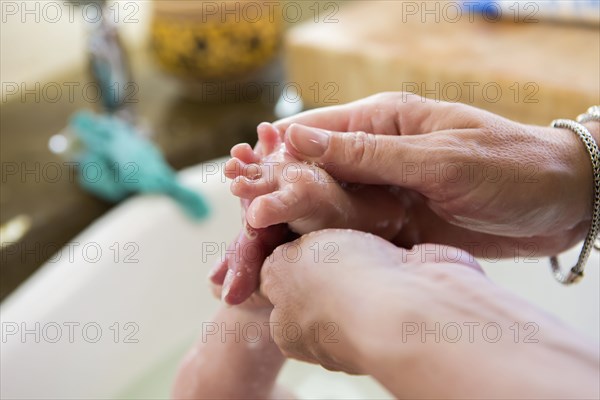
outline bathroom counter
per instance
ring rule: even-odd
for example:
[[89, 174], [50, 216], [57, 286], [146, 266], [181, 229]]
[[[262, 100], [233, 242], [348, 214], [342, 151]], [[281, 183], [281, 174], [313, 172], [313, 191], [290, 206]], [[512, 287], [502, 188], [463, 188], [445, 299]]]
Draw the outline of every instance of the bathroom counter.
[[[72, 172], [74, 167], [66, 160], [48, 150], [48, 139], [66, 126], [69, 117], [78, 109], [96, 109], [98, 105], [93, 98], [93, 87], [87, 95], [82, 88], [91, 81], [84, 68], [77, 68], [53, 79], [38, 83], [40, 88], [29, 94], [4, 95], [0, 123], [0, 158], [2, 162], [2, 178], [0, 184], [0, 223], [5, 229], [21, 215], [31, 225], [17, 241], [3, 236], [3, 241], [15, 243], [0, 250], [0, 300], [4, 298], [42, 264], [92, 222], [113, 206], [80, 189]], [[262, 121], [272, 120], [273, 102], [244, 102], [225, 104], [204, 104], [183, 99], [178, 82], [158, 71], [146, 52], [141, 50], [132, 57], [132, 68], [139, 90], [130, 97], [137, 107], [140, 117], [140, 125], [149, 131], [152, 139], [163, 151], [170, 164], [177, 170], [228, 154], [230, 147], [236, 143], [256, 141], [255, 126]], [[63, 95], [57, 99], [57, 87]], [[26, 87], [31, 90], [37, 84], [33, 83]], [[71, 97], [69, 87], [75, 88]]]

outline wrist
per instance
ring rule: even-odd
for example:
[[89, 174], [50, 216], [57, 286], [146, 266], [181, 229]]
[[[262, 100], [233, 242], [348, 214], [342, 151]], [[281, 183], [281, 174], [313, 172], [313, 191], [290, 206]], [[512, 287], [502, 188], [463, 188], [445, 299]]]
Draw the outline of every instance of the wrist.
[[[571, 330], [483, 278], [468, 273], [455, 279], [451, 275], [418, 271], [410, 286], [404, 285], [402, 298], [411, 299], [409, 304], [380, 307], [386, 310], [373, 318], [380, 318], [380, 325], [371, 330], [371, 336], [360, 342], [358, 354], [364, 357], [364, 373], [371, 375], [397, 397], [450, 398], [526, 398], [567, 397], [577, 391], [576, 397], [593, 397], [595, 375], [598, 369], [598, 354], [589, 343]], [[560, 380], [566, 369], [569, 379]], [[462, 270], [457, 269], [449, 274], [460, 275]], [[556, 365], [564, 366], [562, 371], [556, 370]], [[387, 296], [387, 302], [394, 298]]]
[[[577, 174], [579, 183], [578, 187], [583, 197], [580, 202], [581, 206], [582, 214], [581, 220], [586, 222], [591, 221], [593, 212], [594, 192], [594, 182], [592, 162], [584, 144], [578, 136], [573, 132], [569, 131], [573, 137], [575, 137], [577, 144], [579, 147], [579, 156], [574, 164], [577, 169]], [[600, 145], [600, 123], [596, 121], [591, 121], [582, 125], [587, 128], [597, 145]]]
[[592, 218], [593, 188], [593, 182], [592, 167], [589, 154], [578, 135], [569, 129], [548, 127], [539, 127], [539, 134], [549, 138], [548, 149], [553, 152], [551, 157], [555, 162], [549, 161], [540, 167], [540, 176], [550, 187], [554, 186], [561, 189], [548, 205], [550, 207], [555, 208], [554, 218], [557, 222], [557, 226], [563, 229], [571, 229], [582, 223], [586, 224]]

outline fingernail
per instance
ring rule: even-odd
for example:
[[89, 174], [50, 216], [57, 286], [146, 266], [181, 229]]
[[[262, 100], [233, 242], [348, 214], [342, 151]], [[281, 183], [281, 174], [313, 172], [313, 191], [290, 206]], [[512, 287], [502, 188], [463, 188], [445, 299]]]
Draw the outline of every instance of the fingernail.
[[309, 157], [318, 157], [324, 155], [329, 143], [329, 132], [321, 129], [309, 127], [297, 124], [293, 124], [288, 128], [289, 136], [289, 141], [291, 145], [297, 152]]

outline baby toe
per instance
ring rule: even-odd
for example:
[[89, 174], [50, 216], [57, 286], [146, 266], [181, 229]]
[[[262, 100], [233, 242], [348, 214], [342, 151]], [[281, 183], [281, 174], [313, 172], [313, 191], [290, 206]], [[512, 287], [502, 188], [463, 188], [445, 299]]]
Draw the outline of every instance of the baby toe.
[[275, 127], [271, 124], [266, 122], [260, 124], [257, 129], [257, 133], [259, 138], [259, 142], [262, 146], [263, 156], [272, 153], [282, 142], [279, 133]]
[[257, 197], [273, 191], [277, 189], [277, 183], [273, 181], [262, 178], [256, 179], [252, 179], [242, 176], [233, 180], [230, 188], [233, 195], [246, 199], [253, 199]]
[[283, 223], [289, 223], [301, 218], [306, 217], [311, 213], [312, 205], [310, 202], [302, 201], [303, 197], [298, 195], [298, 193], [292, 190], [281, 190], [272, 193], [266, 194], [256, 198], [249, 206], [246, 215], [247, 220], [250, 225], [255, 228], [262, 228]]
[[246, 163], [242, 162], [239, 158], [231, 158], [225, 163], [224, 174], [226, 178], [233, 179], [243, 175], [244, 171], [246, 168]]
[[247, 164], [256, 163], [260, 160], [250, 145], [246, 143], [236, 144], [231, 150], [230, 153], [232, 157], [237, 158]]
[[255, 180], [262, 177], [263, 173], [263, 168], [260, 164], [252, 163], [248, 164], [237, 158], [232, 158], [225, 163], [225, 167], [224, 172], [225, 176], [230, 179], [235, 179], [239, 177], [245, 177], [252, 180]]

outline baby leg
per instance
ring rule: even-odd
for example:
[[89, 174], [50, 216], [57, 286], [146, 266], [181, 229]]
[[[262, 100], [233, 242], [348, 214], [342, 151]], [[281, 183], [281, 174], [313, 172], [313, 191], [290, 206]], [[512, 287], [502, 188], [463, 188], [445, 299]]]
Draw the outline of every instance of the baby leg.
[[[172, 399], [234, 399], [245, 398], [252, 399], [261, 398], [270, 399], [291, 398], [289, 394], [276, 386], [275, 381], [285, 359], [272, 339], [268, 325], [271, 308], [255, 309], [244, 307], [226, 308], [222, 307], [215, 316], [212, 323], [218, 332], [209, 336], [203, 331], [202, 337], [186, 356], [177, 374], [173, 390]], [[242, 335], [241, 340], [233, 335], [223, 337], [221, 333], [226, 330], [232, 331], [251, 324], [261, 330], [252, 341]]]

